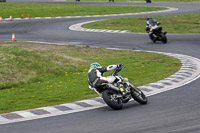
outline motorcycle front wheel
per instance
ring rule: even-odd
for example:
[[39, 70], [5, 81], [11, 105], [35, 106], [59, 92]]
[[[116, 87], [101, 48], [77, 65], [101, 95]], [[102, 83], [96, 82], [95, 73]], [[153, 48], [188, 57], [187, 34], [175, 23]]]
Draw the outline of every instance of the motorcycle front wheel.
[[117, 92], [113, 90], [108, 90], [110, 89], [106, 90], [102, 93], [102, 95], [103, 99], [107, 105], [113, 109], [118, 110], [122, 109], [123, 105], [122, 100], [119, 98], [117, 98]]
[[154, 44], [156, 41], [156, 40], [153, 34], [149, 34], [149, 37], [152, 41]]
[[146, 0], [146, 3], [151, 3], [151, 0]]
[[161, 39], [161, 40], [163, 43], [167, 43], [167, 39], [165, 34], [164, 33], [160, 33]]
[[132, 87], [130, 88], [131, 92], [131, 95], [135, 101], [136, 101], [141, 104], [147, 104], [148, 100], [144, 93], [138, 88], [134, 88]]

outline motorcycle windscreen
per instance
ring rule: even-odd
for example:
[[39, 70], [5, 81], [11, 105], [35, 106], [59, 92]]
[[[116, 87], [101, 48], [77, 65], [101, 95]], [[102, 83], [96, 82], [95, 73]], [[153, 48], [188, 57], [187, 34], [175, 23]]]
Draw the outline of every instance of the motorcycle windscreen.
[[155, 26], [156, 24], [157, 23], [153, 20], [149, 20], [149, 24], [152, 26]]

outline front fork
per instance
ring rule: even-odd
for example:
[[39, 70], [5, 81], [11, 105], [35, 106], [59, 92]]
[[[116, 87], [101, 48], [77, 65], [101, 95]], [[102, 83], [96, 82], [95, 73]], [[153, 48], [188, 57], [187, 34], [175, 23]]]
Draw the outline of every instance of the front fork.
[[142, 91], [138, 88], [135, 86], [131, 84], [129, 85], [140, 94], [142, 94]]

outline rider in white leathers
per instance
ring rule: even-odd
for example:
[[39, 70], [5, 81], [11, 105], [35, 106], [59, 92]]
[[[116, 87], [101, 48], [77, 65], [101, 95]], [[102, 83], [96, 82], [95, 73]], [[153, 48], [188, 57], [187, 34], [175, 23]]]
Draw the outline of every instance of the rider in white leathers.
[[160, 23], [158, 22], [154, 19], [151, 18], [153, 17], [148, 16], [147, 19], [146, 25], [146, 29], [147, 33], [151, 34], [151, 32], [150, 29], [151, 31], [152, 26], [157, 25]]
[[104, 77], [103, 74], [105, 72], [113, 70], [120, 69], [121, 64], [111, 65], [110, 65], [106, 67], [102, 67], [99, 63], [95, 62], [90, 65], [90, 70], [89, 68], [88, 75], [89, 87], [92, 91], [93, 89], [99, 93], [101, 93], [102, 90], [100, 89], [103, 83], [116, 83], [121, 79], [115, 78], [112, 76]]

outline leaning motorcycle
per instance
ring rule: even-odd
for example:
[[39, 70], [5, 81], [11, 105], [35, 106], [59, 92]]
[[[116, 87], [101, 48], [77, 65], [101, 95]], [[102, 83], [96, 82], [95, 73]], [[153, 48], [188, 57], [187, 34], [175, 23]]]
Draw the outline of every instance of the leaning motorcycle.
[[151, 3], [151, 0], [146, 0], [146, 3]]
[[[147, 104], [148, 100], [144, 93], [138, 88], [131, 84], [129, 80], [127, 78], [123, 78], [118, 72], [122, 70], [124, 67], [124, 65], [121, 65], [121, 66], [119, 69], [115, 70], [115, 72], [110, 76], [108, 78], [113, 81], [112, 84], [108, 83], [104, 83], [101, 87], [102, 88], [96, 89], [95, 87], [95, 90], [103, 99], [107, 105], [113, 109], [118, 110], [122, 109], [123, 108], [123, 104], [127, 103], [127, 102], [133, 98], [136, 101], [141, 104]], [[124, 90], [124, 95], [121, 91], [119, 87], [119, 83], [121, 88], [122, 87]], [[113, 82], [117, 79], [118, 79], [118, 82], [116, 83]]]
[[154, 24], [150, 30], [149, 35], [149, 36], [151, 40], [155, 43], [157, 41], [161, 41], [163, 43], [167, 43], [167, 39], [166, 34], [168, 32], [164, 32], [163, 33], [162, 28], [161, 26], [157, 26], [160, 24], [155, 24], [155, 26]]

